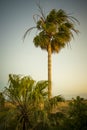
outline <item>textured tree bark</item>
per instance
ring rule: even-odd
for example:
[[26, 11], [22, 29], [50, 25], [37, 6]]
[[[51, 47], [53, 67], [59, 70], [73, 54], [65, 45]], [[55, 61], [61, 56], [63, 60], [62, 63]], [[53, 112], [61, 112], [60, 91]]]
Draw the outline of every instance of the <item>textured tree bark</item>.
[[48, 98], [50, 99], [52, 96], [52, 79], [51, 66], [51, 57], [52, 53], [51, 52], [51, 44], [49, 42], [48, 49]]

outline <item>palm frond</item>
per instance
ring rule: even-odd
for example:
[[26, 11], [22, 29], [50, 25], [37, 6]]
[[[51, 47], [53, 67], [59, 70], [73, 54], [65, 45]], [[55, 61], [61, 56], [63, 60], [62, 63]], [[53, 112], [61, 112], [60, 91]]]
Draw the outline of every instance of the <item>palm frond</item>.
[[33, 17], [35, 23], [37, 24], [38, 20], [39, 22], [38, 18], [42, 20], [43, 21], [44, 21], [43, 17], [42, 17], [38, 14], [34, 14]]
[[79, 20], [74, 17], [69, 15], [68, 17], [73, 23], [77, 23], [80, 24]]
[[23, 37], [23, 42], [24, 40], [28, 33], [29, 33], [35, 28], [37, 27], [32, 27], [28, 29], [25, 33]]
[[37, 6], [42, 17], [45, 22], [45, 15], [42, 8], [40, 4], [40, 3], [41, 2], [37, 3]]

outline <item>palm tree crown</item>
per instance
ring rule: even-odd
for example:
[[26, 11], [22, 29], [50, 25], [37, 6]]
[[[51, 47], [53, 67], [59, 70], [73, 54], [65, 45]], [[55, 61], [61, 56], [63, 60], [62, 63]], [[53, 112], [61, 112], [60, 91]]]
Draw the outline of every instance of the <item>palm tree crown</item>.
[[34, 39], [34, 43], [36, 47], [41, 47], [41, 49], [44, 49], [48, 51], [48, 46], [50, 42], [51, 46], [51, 52], [54, 53], [56, 52], [57, 53], [59, 52], [61, 48], [65, 47], [66, 44], [68, 44], [73, 36], [73, 32], [78, 33], [78, 30], [76, 30], [73, 23], [77, 21], [78, 23], [78, 20], [73, 17], [66, 14], [66, 12], [61, 9], [57, 11], [54, 8], [47, 16], [46, 18], [41, 16], [39, 20], [38, 22], [37, 20], [37, 28], [40, 32], [38, 34]]

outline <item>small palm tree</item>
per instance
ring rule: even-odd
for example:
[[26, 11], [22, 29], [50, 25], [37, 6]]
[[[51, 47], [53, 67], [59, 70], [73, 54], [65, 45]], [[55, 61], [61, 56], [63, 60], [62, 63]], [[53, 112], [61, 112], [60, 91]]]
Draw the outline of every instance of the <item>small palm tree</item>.
[[10, 74], [9, 77], [9, 87], [6, 87], [4, 93], [7, 98], [7, 103], [10, 103], [10, 108], [7, 112], [6, 114], [5, 121], [9, 123], [7, 123], [5, 124], [7, 125], [6, 130], [9, 126], [10, 128], [9, 124], [11, 121], [16, 122], [14, 129], [28, 130], [34, 127], [38, 122], [38, 120], [42, 118], [41, 115], [42, 115], [41, 111], [43, 108], [44, 101], [47, 97], [48, 94], [46, 90], [48, 83], [47, 81], [42, 81], [36, 82], [29, 76], [24, 76], [24, 77], [20, 75], [14, 75]]
[[[60, 96], [56, 96], [50, 99], [48, 99], [48, 91], [47, 87], [48, 85], [48, 81], [40, 81], [36, 82], [29, 76], [14, 75], [10, 74], [9, 77], [9, 86], [5, 88], [4, 92], [5, 102], [5, 106], [0, 111], [0, 127], [1, 129], [12, 130], [12, 129], [15, 130], [15, 129], [17, 130], [21, 129], [22, 130], [28, 130], [33, 129], [31, 130], [38, 128], [48, 129], [50, 122], [49, 116], [53, 107], [56, 106], [59, 101], [63, 101], [63, 98]], [[1, 97], [3, 97], [2, 95], [1, 93]]]
[[[38, 31], [37, 35], [35, 36], [33, 41], [35, 46], [47, 51], [48, 53], [48, 98], [51, 98], [52, 96], [52, 86], [51, 69], [51, 55], [54, 53], [59, 53], [60, 50], [70, 43], [71, 39], [74, 37], [73, 32], [78, 33], [78, 30], [75, 29], [75, 26], [74, 26], [76, 22], [77, 22], [79, 21], [75, 18], [69, 15], [63, 10], [61, 9], [57, 11], [58, 10], [52, 9], [50, 12], [46, 17], [43, 12], [43, 11], [39, 5], [38, 6], [40, 10], [40, 15], [34, 15], [34, 20], [36, 24], [36, 27], [32, 27], [27, 30], [24, 35], [24, 40], [26, 36], [32, 29], [36, 28]], [[40, 18], [39, 19], [39, 20], [36, 19]]]

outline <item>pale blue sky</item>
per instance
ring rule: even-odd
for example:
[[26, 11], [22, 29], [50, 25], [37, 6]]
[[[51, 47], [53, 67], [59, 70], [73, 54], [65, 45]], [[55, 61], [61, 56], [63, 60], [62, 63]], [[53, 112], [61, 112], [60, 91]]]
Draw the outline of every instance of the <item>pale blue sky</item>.
[[[33, 20], [33, 15], [39, 13], [38, 9], [36, 4], [39, 0], [0, 0], [0, 86], [1, 90], [7, 85], [8, 79], [8, 74], [12, 73], [17, 74], [31, 75], [33, 79], [37, 80], [47, 80], [47, 52], [43, 51], [39, 48], [35, 48], [33, 44], [33, 39], [37, 32], [33, 30], [31, 34], [27, 37], [24, 43], [23, 44], [22, 38], [26, 30], [27, 29], [35, 25], [34, 21]], [[69, 96], [71, 97], [75, 95], [81, 95], [81, 96], [85, 95], [87, 99], [87, 45], [87, 8], [86, 10], [87, 5], [87, 1], [85, 0], [40, 0], [40, 1], [40, 3], [44, 10], [47, 15], [49, 11], [54, 8], [56, 9], [60, 9], [60, 8], [64, 10], [68, 13], [70, 13], [80, 21], [80, 25], [76, 25], [76, 28], [78, 28], [80, 32], [79, 36], [75, 35], [75, 39], [71, 41], [71, 48], [66, 48], [61, 50], [59, 54], [54, 54], [52, 57], [52, 72], [53, 90], [53, 95], [58, 95], [60, 94], [64, 96], [64, 97]]]

